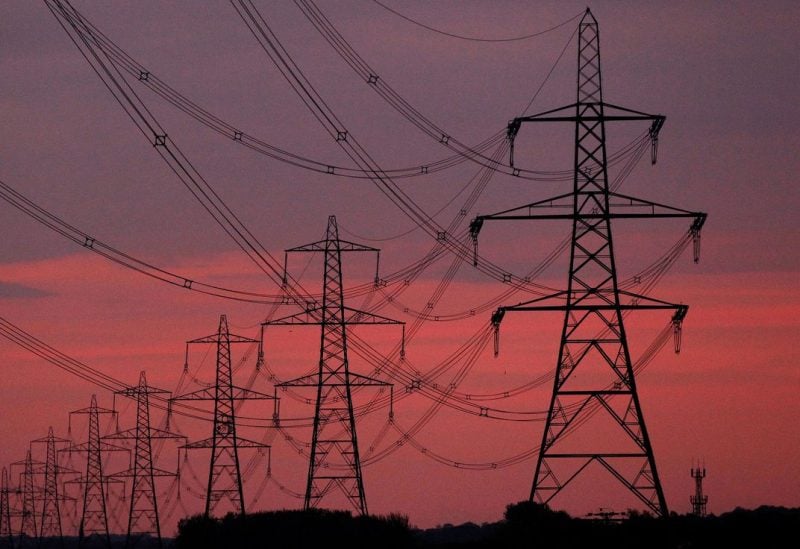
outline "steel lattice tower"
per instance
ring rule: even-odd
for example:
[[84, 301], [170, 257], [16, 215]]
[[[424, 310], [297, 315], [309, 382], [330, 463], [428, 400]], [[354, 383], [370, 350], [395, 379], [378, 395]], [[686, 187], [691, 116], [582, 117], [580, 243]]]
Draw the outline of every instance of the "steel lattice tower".
[[[529, 499], [548, 503], [593, 462], [605, 469], [655, 514], [665, 516], [668, 511], [638, 396], [624, 322], [625, 313], [632, 310], [674, 309], [673, 321], [677, 335], [687, 308], [619, 289], [611, 229], [611, 219], [662, 218], [694, 218], [690, 232], [696, 243], [706, 215], [622, 195], [609, 189], [606, 150], [606, 121], [649, 121], [654, 162], [658, 133], [666, 117], [640, 112], [605, 103], [602, 97], [598, 24], [588, 8], [579, 25], [577, 103], [530, 116], [517, 118], [509, 123], [508, 134], [512, 142], [523, 122], [567, 122], [575, 124], [573, 192], [490, 215], [476, 217], [470, 229], [474, 239], [486, 220], [568, 220], [573, 222], [567, 290], [519, 304], [499, 308], [491, 318], [497, 327], [507, 311], [564, 311], [564, 318], [553, 389]], [[596, 434], [580, 426], [595, 412], [606, 416], [616, 433], [610, 433], [612, 443], [591, 438]], [[569, 447], [563, 442], [567, 434], [572, 434]]]
[[63, 538], [60, 503], [64, 498], [59, 493], [59, 475], [67, 471], [58, 464], [58, 454], [56, 446], [59, 443], [69, 443], [69, 440], [55, 437], [52, 426], [50, 426], [47, 437], [34, 440], [31, 443], [42, 443], [46, 445], [46, 459], [44, 467], [44, 487], [42, 501], [42, 509], [39, 530], [39, 538], [58, 538], [58, 544], [63, 546]]
[[273, 400], [272, 396], [233, 385], [231, 362], [231, 344], [238, 343], [258, 344], [259, 340], [236, 335], [230, 333], [226, 316], [221, 314], [217, 333], [187, 342], [187, 365], [189, 344], [213, 344], [217, 346], [216, 379], [213, 389], [203, 389], [175, 397], [171, 400], [214, 400], [214, 417], [211, 437], [203, 440], [187, 444], [183, 448], [190, 449], [211, 448], [211, 454], [205, 513], [209, 517], [221, 500], [228, 500], [236, 513], [245, 514], [243, 490], [239, 464], [239, 448], [269, 448], [269, 445], [246, 439], [236, 434], [235, 403], [241, 400]]
[[691, 470], [691, 475], [695, 482], [695, 494], [690, 496], [690, 502], [692, 505], [692, 514], [698, 517], [704, 517], [707, 512], [708, 495], [704, 495], [703, 488], [703, 480], [707, 474], [704, 466], [701, 470], [699, 466], [697, 469], [693, 468]]
[[162, 545], [156, 490], [156, 477], [177, 476], [174, 473], [156, 468], [153, 463], [152, 439], [185, 439], [182, 435], [151, 427], [150, 422], [150, 394], [169, 394], [169, 391], [147, 386], [145, 371], [141, 371], [138, 385], [115, 392], [115, 395], [122, 395], [136, 400], [136, 427], [104, 437], [106, 439], [134, 441], [133, 465], [125, 471], [109, 475], [112, 478], [130, 478], [132, 482], [131, 489], [129, 517], [126, 538], [126, 547], [132, 546], [136, 541], [135, 537], [147, 535], [153, 536], [157, 539], [158, 547]]
[[88, 415], [88, 435], [87, 442], [68, 447], [64, 451], [86, 453], [86, 471], [84, 477], [68, 482], [81, 484], [83, 488], [83, 505], [78, 534], [79, 538], [79, 544], [83, 544], [86, 537], [95, 536], [102, 538], [107, 546], [111, 545], [108, 522], [106, 489], [110, 479], [103, 474], [102, 456], [103, 452], [116, 451], [125, 451], [126, 449], [104, 442], [100, 435], [100, 415], [114, 415], [117, 411], [98, 407], [96, 395], [92, 395], [89, 407], [70, 412], [70, 414]]
[[341, 260], [342, 252], [379, 252], [378, 249], [340, 240], [335, 216], [329, 216], [325, 240], [286, 250], [286, 252], [323, 252], [325, 256], [322, 306], [311, 305], [301, 313], [265, 323], [264, 325], [296, 325], [309, 324], [321, 326], [320, 356], [317, 373], [278, 384], [276, 387], [303, 386], [317, 389], [309, 466], [304, 504], [305, 509], [316, 508], [333, 487], [338, 488], [359, 514], [368, 514], [362, 477], [351, 391], [351, 387], [368, 386], [391, 386], [385, 382], [350, 372], [347, 351], [347, 324], [403, 324], [398, 321], [346, 307], [343, 300]]
[[0, 547], [13, 547], [13, 533], [11, 523], [11, 514], [9, 492], [10, 494], [8, 470], [3, 466], [0, 481]]
[[41, 462], [33, 461], [30, 448], [26, 454], [26, 458], [20, 462], [16, 462], [12, 465], [20, 465], [24, 468], [21, 474], [21, 518], [19, 534], [22, 539], [32, 539], [38, 536], [35, 505], [37, 489], [34, 478], [36, 466], [42, 466]]

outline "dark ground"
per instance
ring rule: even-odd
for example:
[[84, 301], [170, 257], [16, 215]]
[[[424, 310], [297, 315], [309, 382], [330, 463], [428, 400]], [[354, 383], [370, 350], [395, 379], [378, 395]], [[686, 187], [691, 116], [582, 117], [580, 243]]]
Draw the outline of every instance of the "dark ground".
[[[344, 511], [313, 510], [309, 511], [286, 510], [251, 514], [244, 517], [231, 514], [218, 520], [195, 516], [181, 521], [177, 538], [164, 540], [163, 549], [255, 549], [298, 549], [331, 547], [353, 549], [510, 549], [535, 547], [544, 549], [603, 548], [626, 549], [752, 548], [763, 549], [800, 547], [800, 508], [762, 507], [752, 510], [739, 509], [716, 516], [698, 517], [674, 514], [663, 519], [636, 513], [619, 522], [576, 518], [535, 503], [524, 502], [508, 506], [503, 520], [494, 523], [449, 525], [423, 530], [411, 527], [406, 517], [400, 515], [378, 516], [354, 516]], [[14, 538], [13, 547], [56, 547], [63, 549], [79, 547], [78, 538], [35, 540]], [[79, 545], [84, 548], [107, 547], [105, 538], [93, 537]], [[141, 549], [159, 547], [154, 539], [143, 538], [132, 546]], [[111, 536], [112, 547], [125, 547], [125, 536]], [[7, 539], [1, 539], [0, 548], [11, 547]]]
[[621, 549], [634, 548], [672, 549], [677, 548], [779, 548], [800, 546], [800, 508], [766, 507], [750, 510], [739, 509], [717, 516], [698, 517], [674, 514], [663, 519], [636, 513], [621, 522], [579, 519], [534, 503], [523, 502], [507, 506], [504, 520], [497, 523], [450, 525], [424, 530], [411, 528], [406, 517], [399, 515], [361, 517], [340, 511], [279, 511], [254, 514], [243, 517], [230, 515], [222, 519], [207, 519], [197, 516], [182, 521], [174, 545], [175, 549], [214, 548], [286, 548], [297, 549], [327, 547], [398, 549], [512, 548], [549, 547], [564, 549], [592, 547]]

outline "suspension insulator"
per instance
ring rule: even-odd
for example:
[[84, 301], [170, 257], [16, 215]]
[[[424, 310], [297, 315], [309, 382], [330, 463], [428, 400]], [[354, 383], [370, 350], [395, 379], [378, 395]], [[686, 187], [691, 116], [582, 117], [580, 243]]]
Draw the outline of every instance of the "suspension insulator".
[[658, 139], [657, 137], [653, 137], [652, 139], [651, 137], [651, 165], [655, 165], [657, 162], [658, 143]]
[[661, 129], [665, 121], [665, 117], [661, 116], [657, 116], [653, 121], [649, 130], [649, 135], [651, 142], [651, 164], [655, 165], [657, 160], [658, 140], [658, 136]]
[[676, 354], [680, 354], [682, 339], [682, 321], [673, 322], [674, 349]]
[[484, 221], [481, 217], [477, 217], [471, 221], [469, 228], [469, 232], [473, 245], [473, 266], [477, 266], [478, 262], [478, 235], [482, 227]]
[[499, 308], [492, 313], [491, 321], [494, 331], [494, 357], [497, 357], [499, 354], [499, 332], [500, 324], [505, 314], [505, 309]]
[[701, 238], [699, 229], [692, 231], [693, 251], [693, 259], [694, 263], [698, 263], [700, 256], [700, 250]]

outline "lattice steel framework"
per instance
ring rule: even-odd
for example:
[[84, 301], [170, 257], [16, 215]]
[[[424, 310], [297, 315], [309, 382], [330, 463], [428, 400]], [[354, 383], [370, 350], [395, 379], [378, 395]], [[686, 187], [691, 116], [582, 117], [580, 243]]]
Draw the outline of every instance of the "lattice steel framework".
[[0, 547], [13, 547], [13, 532], [11, 523], [10, 492], [8, 470], [3, 466], [0, 478]]
[[133, 440], [134, 449], [132, 466], [126, 470], [108, 476], [118, 479], [131, 478], [131, 491], [128, 523], [126, 537], [126, 547], [132, 546], [143, 536], [148, 535], [156, 538], [158, 547], [162, 546], [155, 478], [160, 477], [175, 477], [176, 473], [156, 468], [153, 462], [152, 440], [185, 439], [182, 435], [151, 427], [150, 420], [150, 394], [171, 394], [167, 391], [147, 385], [145, 372], [141, 371], [138, 386], [128, 387], [114, 393], [136, 400], [136, 427], [109, 435], [103, 438], [115, 440]]
[[691, 468], [691, 476], [695, 482], [695, 491], [694, 495], [690, 495], [690, 502], [692, 506], [692, 514], [699, 517], [704, 517], [707, 513], [707, 508], [708, 496], [704, 495], [703, 486], [703, 480], [706, 475], [706, 471], [705, 467]]
[[286, 250], [286, 252], [324, 252], [323, 300], [321, 305], [310, 304], [304, 312], [267, 322], [263, 326], [298, 325], [321, 325], [320, 355], [317, 373], [281, 383], [275, 387], [315, 387], [317, 391], [304, 509], [320, 507], [322, 499], [334, 488], [338, 489], [357, 512], [364, 515], [368, 513], [361, 468], [351, 388], [365, 386], [391, 386], [386, 382], [351, 372], [349, 366], [347, 347], [347, 326], [355, 324], [403, 324], [398, 321], [346, 307], [343, 298], [341, 265], [343, 252], [370, 252], [379, 253], [378, 249], [339, 239], [336, 216], [329, 216], [325, 240]]
[[62, 522], [60, 502], [66, 499], [64, 494], [59, 494], [59, 479], [61, 474], [72, 471], [59, 466], [57, 444], [69, 444], [71, 441], [67, 439], [56, 437], [51, 426], [46, 437], [34, 440], [32, 442], [46, 445], [46, 458], [43, 470], [44, 478], [44, 486], [42, 496], [42, 508], [39, 527], [40, 547], [44, 538], [57, 543], [59, 546], [63, 546], [63, 539]]
[[108, 524], [107, 501], [107, 487], [111, 479], [104, 475], [103, 470], [102, 455], [106, 452], [128, 451], [126, 449], [103, 441], [100, 434], [100, 415], [107, 415], [115, 416], [116, 410], [98, 407], [96, 395], [92, 395], [89, 407], [69, 412], [72, 414], [88, 416], [88, 435], [86, 443], [74, 444], [63, 451], [70, 452], [86, 453], [86, 466], [85, 475], [78, 479], [68, 481], [68, 483], [77, 483], [83, 487], [83, 506], [78, 531], [79, 545], [82, 545], [87, 538], [96, 537], [104, 541], [107, 546], [111, 547], [110, 533]]
[[[608, 184], [605, 123], [612, 121], [649, 121], [654, 163], [658, 133], [666, 118], [604, 103], [602, 93], [598, 23], [588, 9], [579, 24], [577, 103], [530, 116], [517, 118], [509, 123], [508, 136], [513, 141], [523, 122], [567, 122], [575, 124], [574, 166], [574, 186], [572, 192], [475, 219], [470, 226], [474, 240], [486, 220], [571, 220], [572, 232], [567, 290], [519, 304], [499, 308], [493, 315], [493, 322], [497, 328], [505, 313], [511, 311], [565, 311], [553, 390], [534, 475], [530, 499], [548, 503], [593, 462], [599, 464], [640, 500], [650, 512], [664, 516], [668, 511], [638, 396], [624, 322], [625, 313], [632, 310], [672, 309], [676, 336], [688, 308], [619, 289], [611, 229], [611, 219], [666, 218], [694, 218], [690, 231], [695, 240], [695, 255], [705, 214], [672, 207], [612, 192]], [[608, 417], [616, 432], [610, 437], [619, 445], [608, 451], [606, 441], [592, 440], [594, 433], [580, 427], [596, 412]], [[574, 434], [570, 446], [563, 444], [567, 434]]]
[[40, 491], [35, 482], [36, 469], [44, 465], [43, 463], [33, 460], [31, 450], [29, 449], [24, 460], [12, 463], [23, 468], [20, 478], [20, 487], [19, 492], [21, 501], [19, 537], [22, 543], [34, 539], [38, 537], [37, 518], [35, 507], [37, 495]]
[[243, 490], [239, 462], [239, 448], [270, 448], [269, 445], [247, 439], [237, 435], [235, 413], [235, 405], [238, 400], [274, 400], [273, 396], [247, 389], [234, 386], [231, 365], [231, 344], [256, 344], [260, 341], [230, 333], [226, 316], [221, 314], [217, 333], [187, 342], [187, 368], [188, 366], [189, 344], [215, 344], [217, 348], [216, 371], [216, 380], [214, 386], [175, 397], [171, 400], [188, 401], [210, 400], [214, 402], [214, 417], [211, 437], [206, 439], [184, 445], [185, 449], [211, 448], [211, 454], [205, 511], [205, 515], [209, 516], [223, 500], [229, 501], [235, 513], [245, 514]]

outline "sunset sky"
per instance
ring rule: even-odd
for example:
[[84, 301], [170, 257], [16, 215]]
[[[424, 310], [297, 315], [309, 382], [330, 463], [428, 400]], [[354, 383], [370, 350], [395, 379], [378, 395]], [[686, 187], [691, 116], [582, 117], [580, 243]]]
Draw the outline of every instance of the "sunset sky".
[[[678, 356], [669, 344], [636, 380], [669, 508], [686, 514], [693, 485], [688, 470], [700, 460], [707, 468], [706, 488], [711, 513], [762, 505], [800, 506], [800, 458], [798, 342], [800, 335], [800, 231], [796, 230], [800, 193], [790, 174], [800, 172], [797, 37], [800, 9], [794, 2], [598, 2], [589, 5], [599, 23], [605, 101], [666, 117], [655, 167], [644, 156], [619, 192], [708, 214], [698, 265], [686, 250], [651, 295], [690, 307]], [[57, 217], [127, 254], [189, 279], [243, 291], [277, 294], [281, 289], [249, 261], [176, 177], [95, 74], [44, 3], [13, 0], [1, 8], [0, 180]], [[555, 29], [525, 40], [486, 42], [446, 36], [410, 23], [369, 0], [319, 1], [318, 6], [350, 45], [403, 99], [463, 144], [476, 144], [504, 129], [509, 119], [575, 102], [576, 42], [573, 32], [587, 4], [576, 2], [384, 2], [402, 14], [449, 34], [486, 39], [512, 38]], [[233, 332], [257, 338], [261, 320], [296, 313], [296, 309], [230, 301], [176, 287], [121, 267], [74, 244], [0, 200], [0, 316], [74, 358], [132, 385], [144, 369], [151, 384], [174, 391], [182, 373], [185, 341], [215, 332], [220, 314], [227, 314]], [[76, 8], [147, 71], [243, 133], [324, 165], [355, 166], [285, 81], [228, 2], [75, 2]], [[417, 261], [435, 244], [370, 181], [312, 172], [256, 153], [196, 122], [131, 77], [130, 84], [176, 145], [264, 247], [282, 263], [284, 249], [323, 239], [328, 215], [337, 216], [341, 238], [380, 248], [380, 272], [385, 277]], [[453, 464], [492, 464], [539, 447], [543, 425], [540, 421], [504, 421], [444, 408], [413, 438], [424, 454], [387, 426], [385, 407], [364, 417], [358, 428], [362, 455], [398, 447], [363, 470], [370, 513], [405, 513], [415, 526], [500, 520], [506, 504], [528, 498], [536, 458], [503, 467], [473, 470]], [[400, 116], [335, 53], [294, 2], [262, 2], [254, 2], [298, 67], [356, 142], [385, 170], [430, 164], [454, 153]], [[0, 465], [21, 460], [31, 439], [46, 436], [48, 425], [66, 437], [69, 411], [87, 406], [94, 392], [102, 406], [111, 406], [111, 395], [0, 338], [4, 385], [0, 389]], [[499, 357], [493, 357], [491, 341], [457, 388], [467, 394], [502, 393], [544, 376], [548, 381], [531, 391], [489, 404], [516, 418], [547, 410], [563, 317], [558, 313], [513, 313], [503, 320]], [[462, 320], [427, 322], [407, 345], [407, 368], [429, 373], [489, 322], [491, 311], [467, 314], [509, 289], [463, 261], [434, 314], [467, 313]], [[570, 234], [567, 222], [485, 223], [478, 251], [508, 272], [523, 277]], [[464, 207], [481, 167], [469, 160], [444, 171], [395, 181], [421, 209], [447, 227]], [[620, 279], [629, 278], [655, 261], [688, 230], [689, 221], [624, 221], [613, 226]], [[265, 343], [267, 366], [281, 380], [312, 371], [318, 359], [319, 327], [268, 328]], [[515, 157], [517, 167], [547, 171], [572, 169], [573, 126], [553, 124], [520, 130]], [[474, 217], [569, 192], [572, 181], [533, 181], [497, 173], [467, 213], [458, 232]], [[623, 489], [595, 470], [552, 505], [577, 514], [632, 505]], [[400, 300], [378, 313], [413, 324], [412, 310], [423, 310], [454, 259], [446, 255], [415, 279]], [[307, 462], [281, 435], [251, 429], [246, 436], [271, 440], [273, 477], [290, 490], [303, 493]], [[262, 459], [245, 486], [248, 509], [299, 508], [303, 503], [271, 483], [259, 492], [266, 464]], [[668, 313], [650, 312], [628, 317], [631, 351], [636, 358], [669, 321]], [[435, 403], [395, 381], [395, 415], [399, 428], [411, 428]], [[303, 255], [289, 259], [290, 272], [311, 292], [321, 291], [322, 258]], [[357, 327], [357, 336], [388, 356], [399, 337], [398, 328]], [[375, 259], [345, 254], [345, 287], [371, 281]], [[607, 126], [609, 155], [648, 129], [638, 122]], [[566, 285], [568, 256], [563, 254], [535, 280], [554, 289]], [[189, 361], [199, 380], [211, 381], [213, 354], [197, 348]], [[284, 397], [282, 417], [307, 418], [314, 409]], [[178, 426], [193, 438], [208, 437], [208, 425], [177, 417]], [[270, 418], [271, 407], [245, 403], [242, 414]], [[196, 452], [191, 467], [205, 479], [208, 453]], [[354, 298], [349, 306], [366, 309], [381, 300], [379, 294]], [[243, 385], [254, 371], [255, 354], [235, 374]], [[353, 354], [351, 370], [370, 375], [374, 367]], [[188, 493], [183, 502], [190, 512], [201, 511], [202, 501]], [[264, 373], [253, 388], [272, 394], [272, 384]], [[309, 441], [310, 428], [288, 428], [297, 440]], [[436, 379], [446, 387], [462, 362]], [[132, 407], [120, 416], [121, 428], [132, 427]], [[166, 448], [162, 467], [174, 467], [174, 449]], [[508, 305], [531, 298], [520, 292], [499, 302]], [[181, 513], [175, 510], [164, 530], [171, 534]], [[73, 418], [73, 436], [86, 432], [80, 419]], [[201, 491], [187, 473], [187, 490]]]

